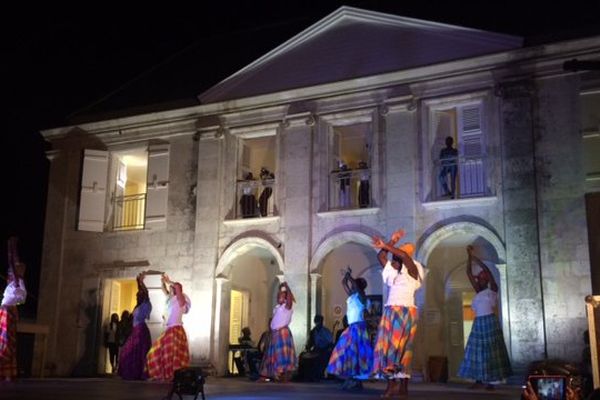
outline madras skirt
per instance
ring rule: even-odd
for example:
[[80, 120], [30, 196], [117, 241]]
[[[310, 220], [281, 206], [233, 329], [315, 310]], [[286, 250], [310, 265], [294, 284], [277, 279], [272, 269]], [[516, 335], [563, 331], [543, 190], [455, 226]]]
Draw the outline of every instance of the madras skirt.
[[374, 358], [372, 374], [381, 379], [406, 378], [410, 378], [411, 368], [411, 363], [413, 355], [413, 340], [416, 332], [418, 315], [416, 307], [392, 306], [385, 306], [378, 328], [376, 343], [374, 351]]
[[285, 374], [294, 371], [297, 361], [292, 333], [287, 326], [280, 329], [271, 331], [271, 337], [265, 352], [260, 369], [260, 375], [264, 377], [277, 378]]
[[16, 306], [2, 306], [0, 309], [0, 377], [5, 378], [15, 378], [17, 375], [17, 331], [18, 312]]
[[372, 368], [373, 350], [370, 340], [366, 322], [362, 321], [351, 324], [341, 335], [329, 359], [326, 372], [342, 378], [368, 379], [370, 373]]
[[134, 327], [126, 342], [121, 349], [119, 354], [118, 373], [123, 379], [130, 380], [141, 380], [146, 378], [145, 370], [146, 360], [146, 356], [151, 347], [151, 338], [149, 330], [145, 323], [141, 323]]
[[464, 358], [457, 375], [463, 378], [479, 380], [485, 382], [492, 382], [502, 380], [512, 374], [511, 366], [499, 322], [495, 314], [483, 316], [477, 316], [474, 321], [466, 346]]
[[147, 355], [147, 372], [150, 380], [171, 381], [174, 376], [174, 372], [179, 369], [189, 367], [190, 361], [188, 343], [185, 331], [181, 325], [168, 328], [155, 342]]

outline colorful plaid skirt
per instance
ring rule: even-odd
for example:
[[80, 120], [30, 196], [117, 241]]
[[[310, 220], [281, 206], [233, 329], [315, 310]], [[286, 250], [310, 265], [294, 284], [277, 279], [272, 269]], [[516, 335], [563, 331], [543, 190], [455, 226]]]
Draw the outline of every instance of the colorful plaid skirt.
[[295, 368], [297, 361], [292, 333], [288, 327], [284, 327], [280, 329], [271, 331], [271, 336], [261, 363], [260, 371], [260, 375], [264, 377], [277, 378], [287, 373], [292, 372]]
[[140, 323], [134, 327], [129, 337], [121, 349], [119, 353], [118, 374], [124, 379], [129, 380], [141, 380], [146, 378], [145, 370], [146, 360], [146, 356], [151, 347], [151, 338], [149, 330], [145, 323]]
[[489, 382], [500, 381], [511, 375], [512, 371], [507, 351], [498, 319], [494, 313], [486, 316], [479, 316], [475, 318], [466, 346], [464, 358], [457, 375], [463, 378], [478, 380], [485, 382]]
[[187, 339], [185, 331], [182, 326], [174, 326], [167, 329], [155, 342], [147, 355], [147, 373], [150, 380], [169, 381], [173, 379], [174, 373], [177, 369], [188, 367], [190, 363], [189, 351]]
[[367, 379], [371, 372], [373, 356], [373, 349], [370, 340], [366, 322], [362, 321], [351, 324], [341, 335], [330, 357], [326, 371], [330, 374], [336, 375], [341, 378]]
[[17, 328], [18, 314], [16, 306], [2, 306], [0, 309], [0, 378], [15, 378], [17, 375]]
[[381, 379], [404, 378], [410, 378], [411, 368], [410, 370], [413, 353], [413, 340], [416, 332], [418, 315], [416, 307], [392, 306], [385, 306], [378, 328], [376, 343], [374, 351], [374, 358], [372, 374]]

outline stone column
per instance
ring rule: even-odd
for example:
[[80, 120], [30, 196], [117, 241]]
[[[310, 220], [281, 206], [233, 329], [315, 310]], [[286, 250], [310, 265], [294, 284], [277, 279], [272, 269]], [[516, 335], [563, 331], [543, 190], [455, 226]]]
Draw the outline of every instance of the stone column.
[[540, 244], [540, 260], [542, 267], [543, 295], [547, 338], [548, 357], [580, 362], [584, 344], [582, 333], [587, 327], [584, 297], [591, 294], [591, 287], [586, 212], [584, 197], [585, 191], [583, 160], [583, 141], [580, 129], [580, 112], [579, 75], [569, 75], [540, 80], [537, 84], [536, 99], [537, 108], [536, 119], [536, 180], [538, 192], [537, 202]]
[[502, 96], [500, 114], [502, 153], [502, 195], [505, 232], [507, 283], [508, 297], [511, 301], [508, 309], [511, 328], [510, 343], [512, 363], [515, 370], [523, 372], [530, 361], [546, 358], [545, 341], [546, 330], [543, 320], [543, 307], [541, 290], [535, 171], [535, 153], [533, 117], [532, 83], [527, 81], [504, 85], [498, 93]]
[[228, 356], [229, 333], [226, 328], [229, 324], [230, 293], [231, 289], [229, 279], [225, 277], [220, 276], [215, 278], [215, 292], [216, 296], [215, 303], [214, 324], [211, 359], [217, 370], [220, 375], [224, 375], [227, 368]]
[[310, 294], [310, 298], [311, 312], [309, 316], [309, 320], [313, 320], [314, 316], [320, 313], [321, 304], [320, 299], [318, 299], [318, 291], [320, 284], [319, 280], [323, 276], [318, 273], [311, 273], [310, 276], [311, 289]]

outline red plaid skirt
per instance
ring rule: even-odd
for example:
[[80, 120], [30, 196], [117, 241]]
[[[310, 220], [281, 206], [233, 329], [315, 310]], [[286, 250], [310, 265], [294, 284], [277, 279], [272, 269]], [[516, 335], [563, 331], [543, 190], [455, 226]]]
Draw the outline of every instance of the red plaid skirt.
[[297, 362], [293, 338], [290, 330], [287, 326], [277, 330], [272, 330], [270, 340], [264, 354], [260, 369], [260, 375], [264, 377], [277, 378], [288, 373], [292, 372], [295, 368]]
[[147, 356], [147, 372], [150, 380], [170, 381], [173, 379], [175, 371], [181, 368], [185, 368], [189, 366], [190, 362], [188, 343], [185, 331], [182, 326], [174, 326], [167, 329], [157, 340], [152, 346]]
[[17, 376], [17, 332], [16, 332], [18, 317], [17, 306], [2, 306], [0, 309], [0, 378], [13, 378]]

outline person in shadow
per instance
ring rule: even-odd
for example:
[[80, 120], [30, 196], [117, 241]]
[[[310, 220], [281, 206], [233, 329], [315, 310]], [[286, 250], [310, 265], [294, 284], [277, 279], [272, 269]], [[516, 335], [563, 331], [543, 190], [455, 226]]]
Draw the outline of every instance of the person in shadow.
[[[449, 196], [453, 199], [456, 194], [456, 182], [458, 159], [458, 153], [457, 149], [453, 148], [453, 143], [454, 141], [452, 137], [448, 136], [445, 140], [446, 147], [441, 150], [439, 158], [441, 167], [439, 176], [438, 176], [440, 184], [444, 191], [443, 197]], [[448, 186], [447, 177], [450, 174], [450, 190]]]
[[315, 325], [310, 332], [309, 339], [306, 345], [305, 350], [300, 356], [298, 372], [298, 377], [300, 380], [317, 382], [323, 378], [325, 369], [333, 348], [333, 336], [330, 330], [323, 325], [324, 319], [322, 315], [315, 315], [314, 320]]

